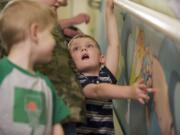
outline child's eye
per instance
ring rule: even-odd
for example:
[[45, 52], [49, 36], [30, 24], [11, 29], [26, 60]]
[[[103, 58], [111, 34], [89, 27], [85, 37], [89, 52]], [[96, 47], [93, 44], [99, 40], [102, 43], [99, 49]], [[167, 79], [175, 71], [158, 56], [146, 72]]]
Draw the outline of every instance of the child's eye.
[[90, 48], [95, 47], [91, 44], [88, 44], [87, 47]]
[[79, 47], [75, 47], [71, 50], [74, 52], [74, 51], [78, 51], [79, 49]]

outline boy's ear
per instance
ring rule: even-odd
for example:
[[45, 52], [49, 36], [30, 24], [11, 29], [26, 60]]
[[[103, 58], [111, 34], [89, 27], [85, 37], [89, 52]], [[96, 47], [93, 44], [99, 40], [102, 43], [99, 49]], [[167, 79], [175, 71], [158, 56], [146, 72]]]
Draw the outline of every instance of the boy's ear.
[[30, 28], [30, 33], [29, 33], [32, 40], [36, 42], [38, 41], [38, 34], [39, 28], [38, 24], [34, 23], [33, 23]]
[[102, 55], [100, 57], [100, 63], [101, 65], [105, 65], [105, 57], [106, 56]]

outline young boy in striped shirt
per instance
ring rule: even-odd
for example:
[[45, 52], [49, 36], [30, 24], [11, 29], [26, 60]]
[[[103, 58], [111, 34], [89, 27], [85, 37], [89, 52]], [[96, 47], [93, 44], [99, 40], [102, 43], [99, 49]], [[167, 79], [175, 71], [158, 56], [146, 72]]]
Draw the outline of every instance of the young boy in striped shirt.
[[87, 35], [80, 35], [76, 36], [70, 41], [68, 45], [70, 54], [76, 66], [78, 73], [78, 77], [83, 88], [83, 92], [86, 97], [86, 101], [87, 121], [85, 124], [81, 124], [77, 125], [77, 131], [79, 135], [114, 135], [114, 130], [112, 114], [112, 99], [125, 98], [129, 98], [137, 100], [143, 104], [150, 98], [147, 95], [147, 90], [143, 80], [137, 81], [134, 85], [130, 86], [123, 86], [115, 85], [116, 81], [115, 75], [118, 67], [119, 56], [120, 50], [119, 46], [117, 26], [115, 17], [113, 13], [113, 0], [106, 0], [106, 11], [107, 33], [108, 41], [109, 47], [108, 45], [106, 56], [106, 60], [101, 53], [100, 48], [97, 42], [91, 37]]

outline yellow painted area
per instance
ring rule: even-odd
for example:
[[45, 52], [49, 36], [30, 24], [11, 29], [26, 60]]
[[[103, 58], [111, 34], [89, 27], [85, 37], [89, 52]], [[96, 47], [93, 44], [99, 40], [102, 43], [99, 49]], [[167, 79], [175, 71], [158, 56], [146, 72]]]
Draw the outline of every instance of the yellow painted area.
[[132, 84], [139, 79], [140, 79], [141, 75], [141, 72], [143, 60], [145, 53], [145, 48], [144, 44], [145, 46], [144, 39], [144, 31], [138, 28], [136, 30], [136, 37], [135, 42], [136, 40], [135, 49], [135, 53], [132, 65], [131, 72], [130, 80], [130, 84]]

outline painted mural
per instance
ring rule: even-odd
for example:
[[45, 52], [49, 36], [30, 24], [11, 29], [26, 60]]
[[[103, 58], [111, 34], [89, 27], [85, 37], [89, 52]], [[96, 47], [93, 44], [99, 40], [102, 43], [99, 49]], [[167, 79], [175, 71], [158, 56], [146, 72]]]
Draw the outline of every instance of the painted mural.
[[143, 78], [147, 87], [156, 91], [149, 93], [150, 101], [143, 105], [142, 105], [135, 101], [131, 100], [115, 100], [114, 103], [115, 110], [117, 114], [119, 119], [125, 135], [180, 135], [180, 104], [179, 106], [180, 99], [177, 97], [180, 97], [180, 59], [180, 43], [175, 43], [168, 37], [152, 28], [136, 18], [127, 13], [122, 13], [120, 8], [115, 12], [118, 12], [117, 17], [121, 20], [120, 35], [121, 42], [122, 48], [122, 58], [125, 60], [120, 62], [122, 71], [119, 75], [120, 77], [119, 84], [123, 85], [126, 84], [130, 85], [140, 78]]

